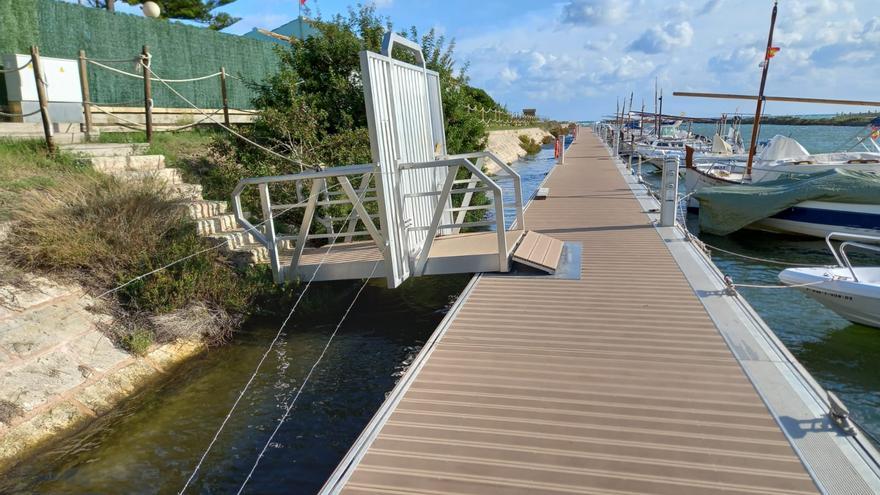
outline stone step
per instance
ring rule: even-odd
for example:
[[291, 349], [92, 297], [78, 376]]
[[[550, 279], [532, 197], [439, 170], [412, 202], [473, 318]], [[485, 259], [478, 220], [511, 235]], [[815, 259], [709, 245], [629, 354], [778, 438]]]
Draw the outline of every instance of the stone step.
[[259, 244], [256, 238], [252, 234], [240, 229], [236, 230], [206, 234], [206, 237], [220, 241], [227, 241], [230, 249], [237, 249], [252, 244]]
[[139, 155], [143, 154], [150, 146], [146, 143], [81, 143], [79, 144], [72, 144], [62, 145], [61, 149], [67, 152], [88, 157], [113, 157]]
[[167, 185], [184, 184], [183, 178], [179, 169], [171, 168], [163, 168], [163, 169], [143, 171], [139, 170], [113, 170], [107, 173], [123, 180], [132, 181], [140, 181], [153, 180]]
[[197, 233], [202, 236], [232, 231], [238, 229], [238, 225], [234, 215], [227, 213], [221, 215], [199, 219], [196, 222]]
[[164, 155], [137, 155], [135, 156], [102, 156], [92, 157], [90, 160], [94, 168], [98, 171], [108, 173], [113, 171], [132, 170], [138, 170], [142, 171], [157, 170], [165, 168], [165, 160]]
[[192, 201], [200, 201], [204, 199], [202, 196], [202, 186], [197, 184], [181, 183], [177, 184], [173, 184], [168, 187], [169, 193], [173, 198], [175, 198]]
[[225, 214], [227, 212], [228, 206], [225, 201], [220, 201], [201, 200], [190, 202], [187, 206], [190, 217], [195, 220], [198, 220]]

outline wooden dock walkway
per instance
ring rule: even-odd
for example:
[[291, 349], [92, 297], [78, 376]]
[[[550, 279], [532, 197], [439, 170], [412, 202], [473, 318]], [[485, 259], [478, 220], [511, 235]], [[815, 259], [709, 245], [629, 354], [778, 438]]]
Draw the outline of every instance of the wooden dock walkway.
[[727, 343], [666, 244], [599, 140], [585, 129], [568, 151], [565, 165], [557, 166], [545, 184], [551, 193], [545, 201], [533, 201], [526, 213], [526, 228], [583, 245], [580, 280], [498, 275], [476, 276], [461, 302], [399, 387], [325, 486], [324, 493], [517, 494], [551, 493], [652, 494], [715, 493], [746, 494], [817, 493], [817, 485]]

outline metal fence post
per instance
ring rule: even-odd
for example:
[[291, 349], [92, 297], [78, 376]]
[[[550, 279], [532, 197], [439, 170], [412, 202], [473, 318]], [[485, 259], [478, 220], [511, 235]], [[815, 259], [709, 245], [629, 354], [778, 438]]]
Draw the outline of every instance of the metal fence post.
[[152, 143], [153, 126], [152, 119], [152, 106], [153, 106], [151, 90], [151, 62], [147, 45], [143, 45], [141, 62], [143, 65], [144, 97], [146, 136], [148, 142]]
[[86, 140], [91, 140], [92, 126], [92, 117], [90, 105], [90, 93], [87, 69], [86, 55], [84, 50], [79, 50], [79, 65], [81, 92], [83, 103], [83, 110], [85, 125]]
[[675, 225], [678, 202], [678, 194], [680, 159], [678, 156], [671, 158], [665, 158], [663, 162], [663, 173], [660, 194], [661, 207], [660, 220], [660, 225], [664, 227], [670, 227]]
[[225, 67], [221, 67], [220, 73], [221, 91], [222, 103], [223, 107], [224, 121], [225, 126], [230, 127], [229, 109], [227, 91], [227, 87], [226, 74]]
[[49, 114], [45, 75], [41, 63], [38, 46], [34, 45], [31, 49], [32, 66], [34, 74], [37, 93], [45, 138], [48, 150], [51, 154], [55, 152], [55, 147], [52, 124]]

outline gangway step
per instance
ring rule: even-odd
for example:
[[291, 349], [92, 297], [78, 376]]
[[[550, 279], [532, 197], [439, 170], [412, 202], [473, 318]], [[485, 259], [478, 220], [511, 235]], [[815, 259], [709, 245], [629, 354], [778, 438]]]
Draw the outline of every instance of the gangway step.
[[512, 257], [513, 261], [520, 263], [525, 265], [554, 275], [559, 265], [563, 248], [563, 242], [552, 237], [532, 231], [527, 231], [521, 242], [514, 252]]

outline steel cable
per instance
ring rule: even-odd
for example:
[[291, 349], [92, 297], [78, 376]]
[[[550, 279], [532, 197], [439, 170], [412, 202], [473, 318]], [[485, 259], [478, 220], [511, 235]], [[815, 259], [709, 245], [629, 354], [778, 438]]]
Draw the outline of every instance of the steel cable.
[[[230, 419], [244, 395], [250, 388], [266, 359], [280, 337], [287, 324], [294, 314], [298, 306], [330, 254], [340, 236], [337, 236], [330, 242], [326, 251], [303, 289], [298, 296], [286, 318], [282, 323], [270, 344], [259, 360], [252, 374], [236, 398], [196, 465], [193, 471], [178, 494], [182, 495], [190, 485]], [[356, 211], [353, 207], [343, 223], [343, 226], [351, 220]], [[361, 202], [365, 198], [369, 188], [365, 188], [359, 198]]]

